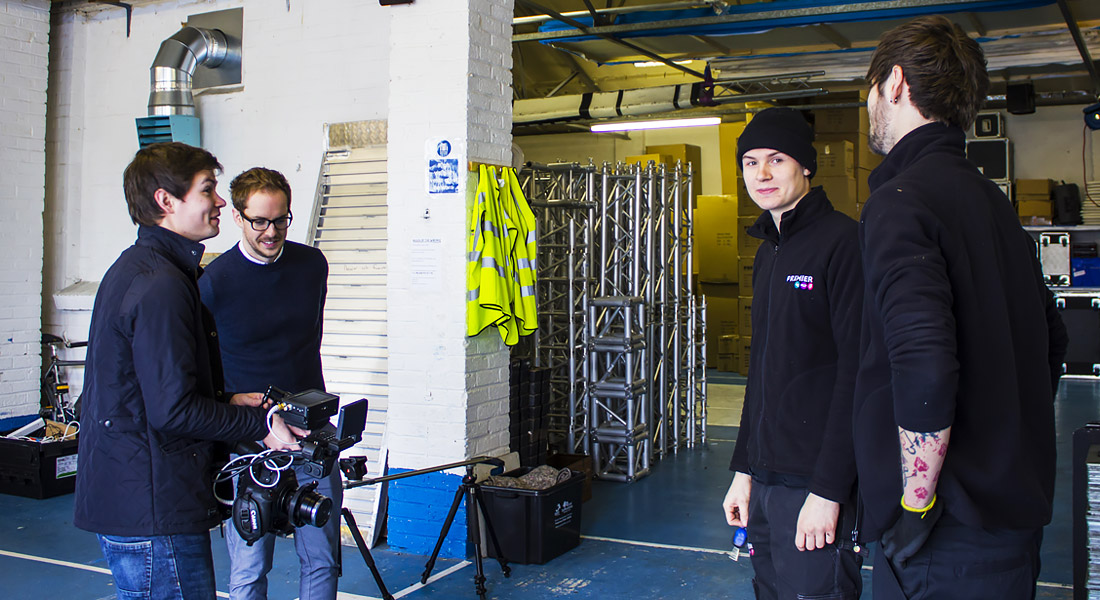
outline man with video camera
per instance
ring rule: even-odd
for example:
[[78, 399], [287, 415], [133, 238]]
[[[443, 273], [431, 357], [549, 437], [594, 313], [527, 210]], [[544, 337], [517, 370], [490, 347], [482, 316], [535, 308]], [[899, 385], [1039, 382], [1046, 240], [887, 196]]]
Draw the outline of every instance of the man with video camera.
[[197, 281], [204, 247], [199, 242], [218, 234], [223, 200], [216, 192], [216, 174], [222, 167], [211, 153], [178, 142], [154, 144], [139, 150], [124, 172], [124, 192], [131, 220], [139, 225], [136, 243], [122, 253], [101, 280], [92, 313], [82, 405], [74, 526], [96, 533], [120, 594], [129, 597], [213, 598], [216, 592], [209, 531], [222, 517], [211, 484], [216, 461], [215, 442], [265, 438], [266, 444], [281, 449], [297, 449], [290, 431], [276, 414], [268, 431], [259, 393], [228, 396], [222, 392], [217, 340], [213, 320], [200, 301]]
[[[328, 264], [318, 249], [285, 240], [292, 219], [290, 186], [282, 173], [257, 166], [238, 175], [230, 185], [233, 219], [241, 230], [241, 241], [210, 264], [200, 283], [203, 302], [210, 308], [218, 325], [227, 390], [266, 389], [269, 385], [294, 394], [310, 389], [325, 390], [320, 355], [323, 312], [327, 290]], [[304, 526], [294, 531], [295, 545], [300, 562], [300, 600], [336, 599], [337, 587], [342, 490], [338, 468], [319, 480], [298, 467], [293, 470], [301, 487], [317, 481], [316, 493], [332, 499], [332, 515], [322, 527]], [[231, 563], [230, 596], [233, 600], [258, 600], [267, 599], [267, 574], [271, 569], [276, 534], [270, 533], [249, 545], [234, 527], [225, 527]]]

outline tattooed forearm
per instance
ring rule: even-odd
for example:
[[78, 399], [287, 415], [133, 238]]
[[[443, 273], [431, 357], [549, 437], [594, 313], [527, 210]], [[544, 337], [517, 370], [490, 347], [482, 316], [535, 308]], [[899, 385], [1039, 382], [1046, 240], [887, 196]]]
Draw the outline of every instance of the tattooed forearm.
[[927, 505], [935, 491], [939, 476], [947, 450], [950, 433], [950, 428], [935, 432], [913, 432], [898, 427], [901, 452], [901, 469], [903, 485], [903, 497], [907, 505], [914, 508], [920, 508]]

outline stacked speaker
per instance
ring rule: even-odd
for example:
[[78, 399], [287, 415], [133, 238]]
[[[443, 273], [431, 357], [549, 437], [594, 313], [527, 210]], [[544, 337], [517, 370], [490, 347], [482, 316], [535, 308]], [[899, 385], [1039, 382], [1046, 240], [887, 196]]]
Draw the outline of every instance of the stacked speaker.
[[1003, 115], [998, 112], [984, 112], [978, 114], [966, 143], [966, 156], [973, 163], [990, 179], [1000, 186], [1008, 198], [1012, 199], [1012, 142], [1005, 134]]
[[545, 464], [547, 459], [550, 391], [550, 369], [531, 367], [530, 361], [525, 359], [513, 359], [510, 363], [510, 408], [509, 412], [511, 437], [510, 442], [510, 449], [518, 453], [521, 466], [533, 467]]

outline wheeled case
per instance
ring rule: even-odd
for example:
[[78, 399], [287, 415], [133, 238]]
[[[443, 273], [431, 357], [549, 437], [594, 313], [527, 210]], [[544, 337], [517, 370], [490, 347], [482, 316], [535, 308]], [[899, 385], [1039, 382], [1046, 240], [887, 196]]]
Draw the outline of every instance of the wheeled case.
[[1070, 234], [1066, 232], [1044, 232], [1039, 235], [1038, 250], [1044, 281], [1048, 287], [1067, 287], [1071, 286], [1070, 243]]
[[1064, 375], [1100, 376], [1100, 291], [1096, 292], [1055, 292], [1055, 301], [1069, 335], [1064, 364]]

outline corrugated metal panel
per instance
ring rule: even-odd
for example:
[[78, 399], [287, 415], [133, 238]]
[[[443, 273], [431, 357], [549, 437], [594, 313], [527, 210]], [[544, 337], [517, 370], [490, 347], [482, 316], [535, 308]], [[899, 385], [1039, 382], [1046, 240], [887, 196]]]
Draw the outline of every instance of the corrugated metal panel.
[[[385, 471], [382, 443], [388, 406], [388, 351], [386, 297], [387, 160], [385, 144], [368, 147], [327, 152], [322, 164], [309, 243], [323, 251], [329, 263], [328, 295], [324, 315], [324, 335], [321, 352], [327, 391], [340, 395], [343, 403], [364, 397], [370, 402], [367, 422], [362, 441], [345, 454], [367, 455], [369, 473], [376, 477]], [[345, 492], [344, 505], [352, 511], [368, 543], [373, 546], [376, 541], [382, 492], [379, 486], [363, 486]]]

